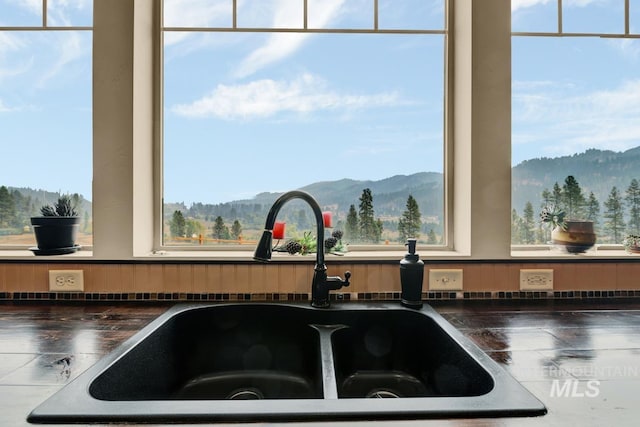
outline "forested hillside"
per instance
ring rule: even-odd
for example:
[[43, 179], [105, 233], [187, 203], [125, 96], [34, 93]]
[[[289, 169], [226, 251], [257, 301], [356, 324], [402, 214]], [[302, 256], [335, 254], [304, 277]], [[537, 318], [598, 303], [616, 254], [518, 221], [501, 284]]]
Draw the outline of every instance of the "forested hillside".
[[[590, 203], [597, 208], [595, 221], [602, 241], [614, 241], [608, 222], [612, 221], [609, 217], [618, 213], [624, 226], [616, 225], [619, 229], [615, 234], [634, 231], [638, 221], [632, 197], [634, 181], [640, 180], [640, 146], [623, 152], [606, 151], [594, 149], [569, 156], [531, 159], [519, 164], [512, 169], [512, 222], [514, 243], [538, 243], [546, 238], [541, 232], [538, 215], [547, 195], [561, 190], [568, 175], [574, 176], [586, 203], [591, 198]], [[425, 232], [441, 233], [444, 197], [442, 174], [423, 172], [410, 175], [398, 175], [376, 181], [361, 181], [350, 179], [318, 182], [299, 188], [312, 194], [323, 208], [334, 213], [337, 223], [344, 225], [352, 208], [358, 209], [363, 190], [368, 189], [372, 197], [372, 210], [386, 231], [395, 231], [406, 208], [408, 195], [415, 198]], [[228, 227], [236, 220], [244, 230], [260, 231], [270, 206], [281, 193], [265, 191], [250, 199], [240, 199], [217, 204], [197, 202], [187, 206], [181, 203], [164, 203], [164, 225], [168, 225], [177, 211], [193, 225], [199, 234], [211, 234], [212, 223], [223, 221]], [[30, 216], [37, 215], [41, 205], [53, 203], [59, 196], [58, 192], [20, 188], [3, 187], [0, 182], [0, 235], [18, 232], [28, 226]], [[286, 206], [279, 218], [300, 229], [311, 228], [313, 219], [306, 212], [304, 203], [293, 203]], [[85, 217], [85, 224], [90, 224], [91, 204], [81, 195], [76, 195], [81, 213]], [[610, 208], [618, 202], [618, 208]]]
[[514, 167], [512, 175], [512, 206], [522, 215], [526, 202], [531, 202], [535, 209], [539, 209], [542, 202], [542, 192], [546, 189], [551, 190], [557, 181], [561, 186], [567, 175], [573, 175], [587, 195], [592, 191], [601, 204], [605, 201], [614, 186], [623, 191], [629, 186], [632, 179], [640, 179], [640, 146], [623, 152], [605, 151], [592, 149], [574, 155], [554, 158], [538, 158], [525, 161]]

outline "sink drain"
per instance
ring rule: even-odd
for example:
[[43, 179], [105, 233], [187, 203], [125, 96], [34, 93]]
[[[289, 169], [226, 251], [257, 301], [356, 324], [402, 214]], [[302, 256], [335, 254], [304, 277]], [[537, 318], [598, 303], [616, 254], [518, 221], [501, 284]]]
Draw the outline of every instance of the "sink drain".
[[400, 398], [400, 395], [392, 391], [387, 390], [383, 389], [375, 389], [366, 394], [366, 398]]
[[258, 400], [265, 399], [263, 395], [259, 390], [255, 389], [241, 389], [233, 392], [227, 396], [227, 400]]

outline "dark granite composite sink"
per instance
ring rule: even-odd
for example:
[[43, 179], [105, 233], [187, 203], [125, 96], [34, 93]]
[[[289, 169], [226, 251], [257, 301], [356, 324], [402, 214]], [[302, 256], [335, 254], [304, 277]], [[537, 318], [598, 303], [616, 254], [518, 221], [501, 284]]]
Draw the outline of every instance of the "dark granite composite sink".
[[213, 305], [185, 305], [173, 307], [34, 410], [27, 420], [36, 423], [98, 422], [180, 422], [344, 419], [536, 416], [546, 413], [544, 405], [430, 307], [414, 310], [388, 303], [334, 305], [331, 309], [316, 309], [306, 305], [238, 303]]

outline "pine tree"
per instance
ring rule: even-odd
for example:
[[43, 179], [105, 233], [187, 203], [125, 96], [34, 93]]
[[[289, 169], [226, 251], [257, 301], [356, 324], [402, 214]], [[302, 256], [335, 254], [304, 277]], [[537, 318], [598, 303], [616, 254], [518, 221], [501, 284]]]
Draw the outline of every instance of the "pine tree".
[[373, 243], [377, 243], [380, 242], [384, 228], [383, 226], [383, 222], [378, 218], [375, 222], [374, 235]]
[[573, 175], [568, 175], [562, 188], [561, 199], [563, 207], [565, 210], [568, 219], [581, 219], [584, 215], [584, 207], [586, 203], [582, 190], [578, 182]]
[[375, 220], [374, 215], [373, 202], [373, 198], [370, 188], [365, 188], [359, 200], [360, 201], [358, 214], [359, 236], [363, 242], [371, 243], [375, 243], [380, 239], [377, 237], [379, 234], [378, 225]]
[[421, 215], [418, 204], [413, 196], [409, 194], [406, 204], [406, 209], [399, 220], [398, 224], [399, 240], [403, 242], [410, 238], [419, 238], [421, 226]]
[[240, 220], [235, 219], [232, 225], [231, 231], [231, 235], [235, 240], [239, 240], [241, 236], [242, 232], [242, 227], [239, 221]]
[[629, 209], [629, 213], [628, 230], [630, 234], [640, 235], [640, 184], [637, 179], [634, 178], [627, 189], [625, 199], [627, 205]]
[[521, 244], [522, 242], [521, 240], [522, 236], [523, 220], [518, 214], [516, 209], [512, 209], [511, 222], [511, 244]]
[[552, 193], [547, 189], [544, 189], [542, 193], [542, 203], [540, 207], [543, 208], [541, 207], [549, 206], [555, 204], [554, 202]]
[[14, 200], [9, 192], [6, 186], [0, 186], [0, 228], [12, 226], [15, 221], [16, 213]]
[[185, 227], [186, 223], [185, 219], [182, 213], [177, 209], [173, 214], [172, 218], [170, 222], [170, 232], [172, 237], [183, 237], [186, 235], [186, 231]]
[[353, 241], [359, 241], [359, 232], [358, 219], [357, 212], [355, 208], [355, 205], [351, 204], [347, 215], [345, 229], [345, 237]]
[[434, 245], [438, 243], [437, 237], [435, 231], [431, 228], [428, 233], [427, 238], [427, 244]]
[[535, 243], [535, 233], [536, 223], [534, 219], [534, 211], [531, 202], [527, 202], [524, 209], [523, 213], [524, 215], [522, 225], [522, 243], [527, 244], [531, 244]]
[[623, 205], [622, 198], [614, 185], [609, 195], [607, 201], [604, 202], [605, 210], [604, 215], [604, 229], [612, 243], [621, 243], [625, 226], [623, 211]]
[[600, 203], [596, 198], [593, 192], [590, 192], [589, 195], [586, 206], [586, 219], [594, 222], [594, 229], [598, 229], [597, 225], [599, 221], [600, 211]]
[[214, 219], [214, 224], [212, 228], [213, 230], [212, 236], [216, 239], [229, 239], [230, 235], [228, 227], [224, 224], [224, 220], [221, 216], [217, 216], [215, 220]]
[[551, 203], [553, 206], [562, 207], [563, 201], [562, 193], [562, 189], [558, 183], [556, 182], [553, 187], [553, 188], [551, 196]]

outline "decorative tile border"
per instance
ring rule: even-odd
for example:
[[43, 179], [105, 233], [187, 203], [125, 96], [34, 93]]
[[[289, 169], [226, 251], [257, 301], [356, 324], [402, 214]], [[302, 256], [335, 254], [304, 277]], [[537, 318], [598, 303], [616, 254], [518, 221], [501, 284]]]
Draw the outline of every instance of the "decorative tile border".
[[[0, 292], [0, 301], [34, 301], [115, 302], [119, 301], [128, 302], [201, 302], [231, 302], [246, 301], [269, 302], [294, 302], [309, 301], [309, 294], [291, 293], [261, 293], [257, 294], [245, 293], [86, 293], [64, 292]], [[473, 292], [423, 292], [422, 297], [423, 301], [454, 300], [540, 300], [595, 299], [640, 298], [640, 290], [616, 290], [590, 291], [578, 290], [576, 291], [497, 291]], [[400, 292], [376, 292], [374, 293], [332, 293], [330, 297], [332, 301], [400, 301]]]

